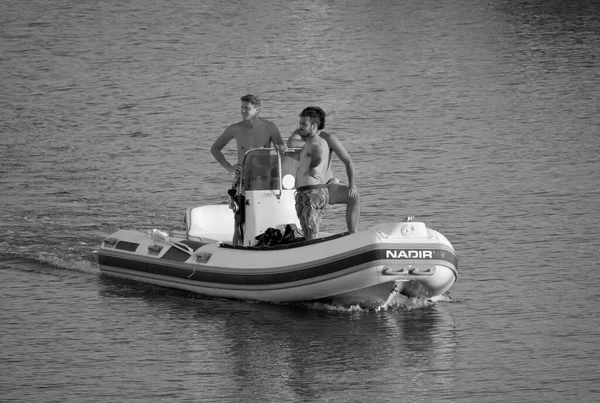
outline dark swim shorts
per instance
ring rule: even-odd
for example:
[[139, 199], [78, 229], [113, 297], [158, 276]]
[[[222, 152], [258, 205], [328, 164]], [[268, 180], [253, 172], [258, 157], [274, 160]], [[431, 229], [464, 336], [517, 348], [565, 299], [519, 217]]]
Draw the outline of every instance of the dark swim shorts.
[[295, 201], [296, 201], [295, 206], [297, 214], [305, 236], [309, 234], [316, 235], [319, 231], [322, 218], [324, 214], [324, 209], [327, 205], [329, 201], [329, 195], [326, 185], [313, 185], [300, 187], [296, 190]]

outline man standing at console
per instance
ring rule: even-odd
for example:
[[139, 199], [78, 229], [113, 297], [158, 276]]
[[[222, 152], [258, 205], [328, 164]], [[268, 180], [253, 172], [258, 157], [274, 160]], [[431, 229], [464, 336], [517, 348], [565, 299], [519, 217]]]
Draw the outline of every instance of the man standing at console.
[[[305, 109], [314, 111], [319, 117], [320, 123], [318, 128], [320, 137], [327, 142], [329, 150], [329, 154], [324, 157], [327, 159], [327, 171], [324, 179], [328, 189], [329, 197], [329, 204], [347, 204], [345, 217], [347, 225], [348, 231], [352, 233], [357, 232], [360, 215], [360, 197], [356, 187], [353, 161], [343, 145], [335, 135], [321, 131], [325, 126], [325, 113], [320, 107], [312, 106]], [[340, 160], [344, 163], [349, 183], [348, 185], [341, 184], [339, 180], [335, 178], [331, 170], [332, 152], [336, 154]], [[290, 137], [287, 142], [287, 147], [303, 147], [305, 141], [298, 128]]]
[[299, 129], [295, 132], [303, 140], [303, 146], [299, 156], [299, 165], [296, 172], [296, 202], [295, 207], [305, 238], [309, 240], [317, 238], [324, 210], [328, 203], [328, 191], [325, 182], [329, 150], [327, 142], [319, 135], [321, 123], [320, 115], [314, 110], [307, 108], [300, 113]]
[[[258, 117], [261, 106], [261, 101], [259, 97], [255, 95], [249, 94], [241, 97], [241, 109], [242, 121], [231, 125], [216, 139], [211, 148], [211, 153], [220, 164], [228, 171], [234, 173], [234, 177], [232, 188], [229, 193], [231, 197], [231, 202], [230, 207], [236, 211], [234, 208], [235, 190], [241, 181], [242, 164], [245, 153], [250, 150], [255, 148], [268, 147], [272, 145], [282, 152], [286, 149], [279, 130], [273, 122]], [[237, 162], [233, 165], [227, 161], [221, 150], [234, 138], [237, 145]], [[242, 223], [237, 220], [241, 217], [236, 214], [236, 221], [234, 230], [233, 243], [237, 244], [241, 239], [242, 230], [241, 229]]]
[[[242, 168], [241, 165], [246, 152], [254, 148], [269, 147], [272, 145], [282, 151], [286, 148], [283, 142], [280, 132], [276, 125], [272, 122], [258, 117], [261, 106], [261, 101], [259, 96], [249, 94], [241, 97], [241, 107], [242, 121], [229, 126], [225, 130], [215, 141], [211, 148], [211, 152], [214, 157], [224, 168], [230, 172], [235, 173], [234, 188], [239, 181]], [[237, 144], [237, 162], [233, 165], [227, 161], [221, 150], [234, 138]]]

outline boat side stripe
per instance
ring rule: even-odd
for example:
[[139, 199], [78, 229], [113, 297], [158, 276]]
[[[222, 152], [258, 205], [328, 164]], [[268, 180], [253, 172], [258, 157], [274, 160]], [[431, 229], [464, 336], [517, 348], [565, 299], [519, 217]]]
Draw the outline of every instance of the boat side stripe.
[[[345, 271], [351, 268], [369, 263], [386, 264], [387, 261], [391, 265], [415, 261], [415, 259], [386, 259], [386, 249], [370, 249], [355, 254], [343, 255], [338, 259], [315, 264], [311, 266], [282, 272], [269, 272], [268, 269], [258, 272], [254, 270], [250, 273], [228, 273], [223, 271], [227, 268], [218, 268], [202, 265], [192, 265], [178, 266], [163, 264], [145, 260], [139, 260], [132, 256], [125, 258], [103, 254], [98, 255], [99, 265], [119, 267], [128, 270], [202, 282], [241, 285], [272, 285], [307, 280], [318, 277], [334, 275], [338, 272]], [[448, 262], [455, 272], [458, 262], [456, 255], [447, 251], [438, 251], [431, 260], [418, 259], [419, 262]]]

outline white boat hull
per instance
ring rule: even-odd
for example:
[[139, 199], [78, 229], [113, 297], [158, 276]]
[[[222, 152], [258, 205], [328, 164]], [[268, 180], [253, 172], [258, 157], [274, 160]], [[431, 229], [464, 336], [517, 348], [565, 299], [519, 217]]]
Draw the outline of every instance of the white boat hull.
[[143, 232], [121, 230], [112, 235], [103, 242], [98, 254], [100, 270], [107, 275], [183, 290], [208, 296], [274, 302], [287, 302], [329, 299], [342, 299], [350, 302], [385, 301], [396, 284], [400, 284], [399, 291], [406, 296], [430, 298], [445, 293], [456, 281], [458, 259], [451, 245], [441, 234], [427, 228], [421, 223], [409, 223], [410, 227], [420, 226], [420, 230], [402, 236], [402, 229], [406, 222], [393, 225], [384, 225], [354, 234], [344, 234], [312, 241], [269, 248], [263, 247], [232, 246], [222, 242], [199, 238], [195, 239], [176, 234], [163, 241]]

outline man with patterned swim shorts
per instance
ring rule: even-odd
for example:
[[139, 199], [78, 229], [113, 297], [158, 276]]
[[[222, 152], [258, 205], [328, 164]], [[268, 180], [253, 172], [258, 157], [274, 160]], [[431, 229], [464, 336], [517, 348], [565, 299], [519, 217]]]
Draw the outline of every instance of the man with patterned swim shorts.
[[[349, 154], [339, 139], [334, 134], [323, 131], [326, 121], [326, 114], [319, 106], [310, 106], [305, 110], [313, 110], [319, 115], [320, 123], [318, 128], [320, 137], [326, 141], [329, 147], [327, 170], [325, 178], [329, 194], [329, 205], [342, 204], [346, 204], [346, 211], [345, 216], [347, 227], [349, 232], [353, 233], [357, 232], [360, 215], [360, 197], [355, 182], [354, 164]], [[333, 152], [337, 155], [341, 162], [345, 165], [348, 181], [348, 185], [342, 184], [334, 175], [331, 168]], [[304, 146], [305, 140], [300, 134], [298, 129], [292, 133], [287, 142], [288, 147], [300, 148]]]
[[300, 114], [299, 128], [296, 132], [305, 142], [299, 155], [299, 165], [296, 172], [296, 185], [295, 208], [305, 237], [308, 241], [317, 238], [324, 211], [329, 201], [328, 190], [324, 180], [327, 167], [327, 157], [329, 153], [329, 147], [327, 143], [319, 134], [320, 116], [316, 111], [306, 108]]

